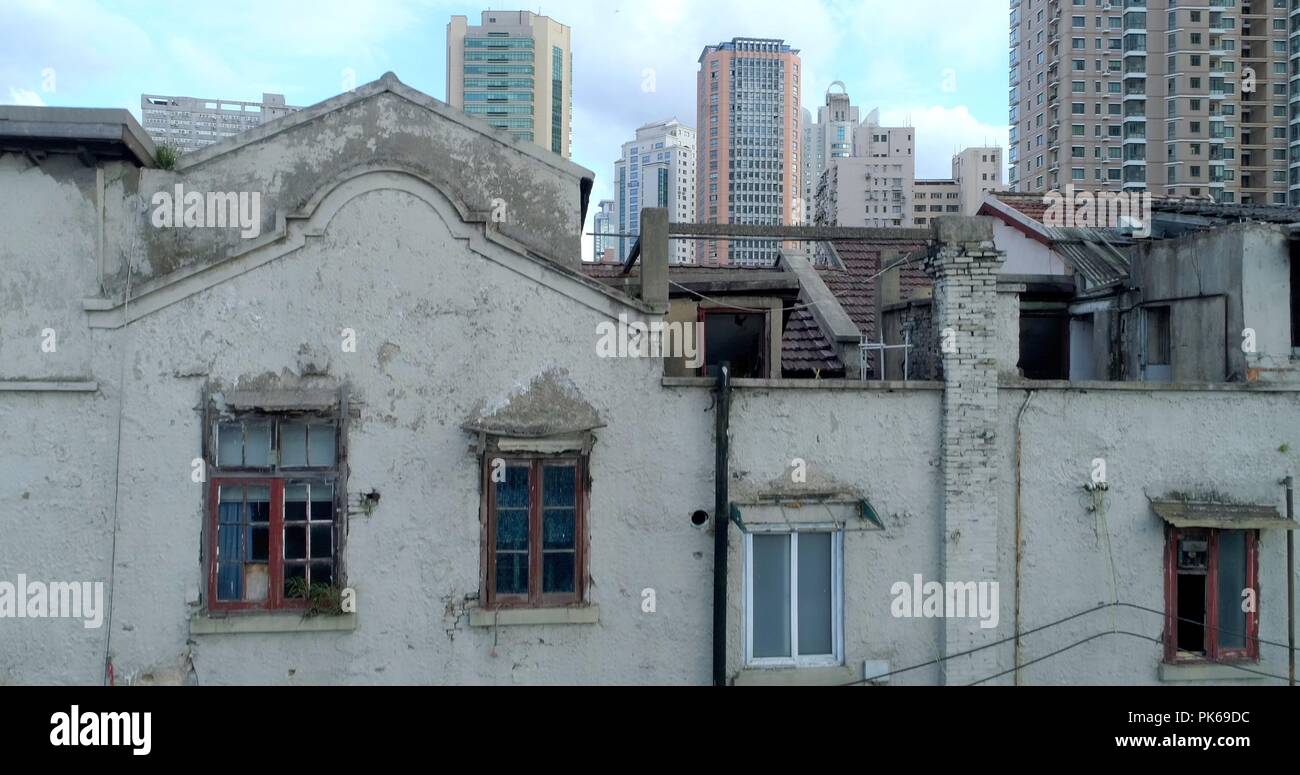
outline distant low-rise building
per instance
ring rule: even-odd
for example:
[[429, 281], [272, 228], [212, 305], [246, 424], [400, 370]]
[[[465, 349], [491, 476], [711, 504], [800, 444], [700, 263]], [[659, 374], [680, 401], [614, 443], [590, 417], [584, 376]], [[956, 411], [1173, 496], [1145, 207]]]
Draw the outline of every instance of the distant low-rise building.
[[264, 93], [260, 102], [145, 94], [141, 96], [142, 126], [156, 144], [173, 146], [183, 153], [207, 146], [300, 109], [286, 104], [284, 94]]

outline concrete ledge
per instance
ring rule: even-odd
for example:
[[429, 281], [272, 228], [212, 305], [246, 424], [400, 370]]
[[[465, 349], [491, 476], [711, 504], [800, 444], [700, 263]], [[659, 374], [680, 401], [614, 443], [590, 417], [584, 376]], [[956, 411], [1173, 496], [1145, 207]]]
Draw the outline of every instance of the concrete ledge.
[[96, 381], [74, 381], [0, 380], [0, 392], [95, 392], [99, 389]]
[[[789, 389], [812, 390], [858, 390], [891, 392], [902, 391], [943, 391], [944, 383], [940, 381], [866, 381], [847, 379], [736, 379], [731, 382], [733, 389]], [[708, 377], [662, 377], [663, 387], [694, 387], [711, 388], [716, 387], [716, 380]]]
[[835, 666], [837, 667], [764, 669], [758, 668], [749, 668], [741, 670], [732, 681], [734, 686], [830, 686], [841, 685], [861, 680], [862, 676], [853, 668], [848, 666]]
[[470, 610], [470, 625], [476, 627], [531, 625], [550, 625], [595, 624], [599, 622], [599, 607], [594, 605], [577, 607], [552, 608], [476, 609]]
[[197, 612], [191, 619], [190, 631], [192, 635], [211, 635], [257, 633], [299, 633], [352, 631], [357, 628], [357, 614], [325, 615], [306, 617], [299, 613], [287, 612], [286, 613], [244, 614], [221, 617], [213, 617]]
[[[1158, 673], [1161, 682], [1190, 682], [1236, 680], [1259, 680], [1266, 677], [1248, 671], [1235, 668], [1228, 664], [1200, 663], [1168, 664], [1160, 663]], [[1242, 665], [1254, 670], [1261, 670], [1256, 663]]]
[[1300, 383], [1275, 383], [1257, 382], [1235, 383], [1222, 382], [1204, 383], [1163, 383], [1132, 381], [1086, 381], [1030, 380], [1003, 377], [999, 381], [999, 390], [1056, 390], [1095, 391], [1164, 392], [1218, 392], [1241, 393], [1261, 392], [1294, 393], [1300, 392]]

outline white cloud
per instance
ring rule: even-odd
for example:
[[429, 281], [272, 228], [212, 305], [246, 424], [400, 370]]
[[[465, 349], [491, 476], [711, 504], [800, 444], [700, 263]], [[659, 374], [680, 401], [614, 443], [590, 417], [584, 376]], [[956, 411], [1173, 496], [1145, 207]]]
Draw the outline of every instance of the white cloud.
[[39, 94], [31, 90], [14, 87], [9, 87], [9, 93], [10, 103], [15, 105], [34, 106], [44, 106], [46, 104]]
[[974, 117], [966, 106], [947, 107], [939, 106], [884, 109], [879, 118], [883, 126], [915, 126], [916, 156], [916, 178], [948, 178], [951, 174], [951, 156], [965, 147], [989, 145], [1006, 148], [1008, 140], [1008, 126], [983, 123]]

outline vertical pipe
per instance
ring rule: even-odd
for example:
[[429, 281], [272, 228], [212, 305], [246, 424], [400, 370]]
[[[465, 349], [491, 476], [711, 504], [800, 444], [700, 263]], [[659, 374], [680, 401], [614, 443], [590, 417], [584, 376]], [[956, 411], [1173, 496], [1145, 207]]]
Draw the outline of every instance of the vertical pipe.
[[729, 529], [730, 509], [728, 487], [729, 400], [730, 396], [729, 364], [723, 363], [719, 369], [715, 415], [715, 462], [714, 553], [713, 648], [713, 685], [726, 686], [726, 644]]
[[[1287, 529], [1287, 584], [1288, 606], [1288, 644], [1289, 686], [1295, 686], [1295, 588], [1294, 543], [1294, 530]], [[1287, 519], [1294, 522], [1293, 483], [1293, 476], [1287, 476], [1284, 481], [1286, 488], [1286, 501]]]
[[1015, 435], [1015, 491], [1014, 556], [1014, 639], [1013, 664], [1014, 670], [1013, 685], [1019, 686], [1021, 682], [1020, 668], [1022, 655], [1021, 632], [1021, 607], [1022, 523], [1021, 497], [1022, 479], [1021, 471], [1022, 427], [1023, 416], [1034, 395], [1033, 391], [1029, 390], [1016, 418]]

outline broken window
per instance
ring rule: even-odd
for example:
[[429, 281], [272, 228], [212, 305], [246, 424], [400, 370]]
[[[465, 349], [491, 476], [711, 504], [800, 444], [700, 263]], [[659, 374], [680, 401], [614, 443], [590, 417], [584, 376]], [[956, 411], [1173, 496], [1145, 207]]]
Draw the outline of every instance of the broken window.
[[1165, 652], [1167, 661], [1258, 659], [1258, 610], [1257, 557], [1258, 531], [1170, 527], [1166, 560], [1167, 586], [1167, 615]]
[[211, 610], [276, 609], [304, 606], [314, 590], [339, 584], [339, 558], [341, 497], [338, 467], [338, 422], [334, 417], [285, 415], [258, 415], [220, 419], [215, 423], [215, 462], [210, 479], [208, 605]]
[[842, 532], [808, 530], [789, 532], [752, 532], [745, 535], [744, 552], [744, 607], [746, 634], [746, 663], [755, 666], [819, 666], [840, 664], [842, 657], [842, 579], [841, 560]]
[[725, 363], [730, 364], [730, 378], [765, 378], [769, 376], [768, 354], [769, 344], [769, 325], [767, 313], [726, 309], [700, 309], [700, 321], [704, 327], [704, 362], [700, 370], [700, 376], [717, 377], [719, 367]]
[[585, 457], [577, 455], [538, 455], [489, 458], [485, 471], [487, 482], [485, 565], [486, 602], [488, 607], [549, 607], [570, 605], [583, 601], [586, 537], [585, 514]]
[[1143, 336], [1144, 376], [1145, 381], [1167, 382], [1172, 379], [1171, 310], [1169, 306], [1144, 307], [1142, 320], [1144, 328]]
[[1020, 354], [1018, 366], [1025, 379], [1040, 380], [1069, 380], [1069, 318], [1063, 313], [1052, 311], [1029, 311], [1022, 308], [1020, 320]]

